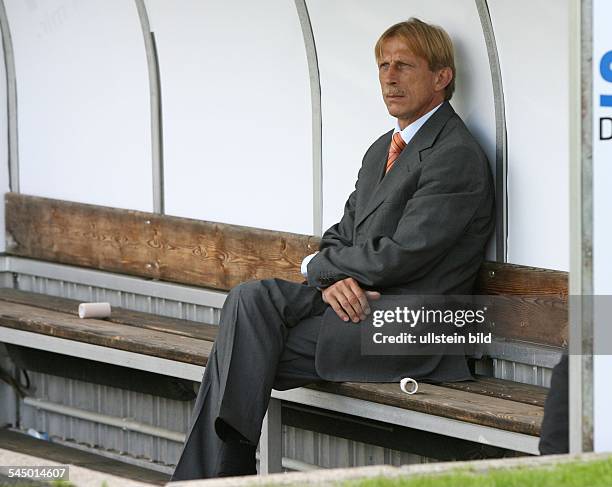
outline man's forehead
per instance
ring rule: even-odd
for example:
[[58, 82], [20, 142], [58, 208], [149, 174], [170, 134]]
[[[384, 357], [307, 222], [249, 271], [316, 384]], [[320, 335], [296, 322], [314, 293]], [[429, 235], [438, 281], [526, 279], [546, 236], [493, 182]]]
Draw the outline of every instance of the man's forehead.
[[380, 51], [381, 57], [387, 58], [390, 57], [422, 57], [415, 53], [414, 44], [407, 39], [396, 37], [392, 37], [381, 42]]

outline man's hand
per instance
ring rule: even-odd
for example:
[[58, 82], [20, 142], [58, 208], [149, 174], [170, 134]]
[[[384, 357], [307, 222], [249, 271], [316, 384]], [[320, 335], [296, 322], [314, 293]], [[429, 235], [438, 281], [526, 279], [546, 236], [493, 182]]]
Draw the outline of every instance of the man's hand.
[[350, 319], [355, 323], [365, 319], [366, 315], [370, 313], [370, 308], [368, 303], [368, 299], [376, 300], [380, 297], [380, 293], [373, 291], [363, 291], [356, 280], [350, 277], [334, 283], [329, 287], [322, 290], [322, 297], [324, 302], [329, 304], [343, 321], [348, 321]]

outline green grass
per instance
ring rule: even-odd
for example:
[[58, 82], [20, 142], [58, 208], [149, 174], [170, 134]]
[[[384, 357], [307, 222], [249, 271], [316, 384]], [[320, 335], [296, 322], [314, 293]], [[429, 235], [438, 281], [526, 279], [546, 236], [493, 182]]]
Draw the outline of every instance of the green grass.
[[388, 478], [380, 477], [369, 479], [344, 482], [341, 487], [533, 487], [576, 487], [580, 486], [597, 487], [612, 487], [612, 459], [600, 461], [563, 463], [553, 467], [545, 468], [518, 468], [499, 470], [492, 470], [487, 473], [471, 473], [465, 470], [445, 474], [424, 476], [423, 475], [400, 478]]

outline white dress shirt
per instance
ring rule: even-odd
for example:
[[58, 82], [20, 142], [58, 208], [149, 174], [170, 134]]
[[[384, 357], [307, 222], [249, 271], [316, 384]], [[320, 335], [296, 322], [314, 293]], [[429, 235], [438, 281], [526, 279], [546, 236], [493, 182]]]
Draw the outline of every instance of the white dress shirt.
[[[396, 121], [396, 125], [393, 133], [401, 132], [401, 136], [405, 143], [408, 144], [418, 131], [435, 112], [442, 105], [440, 104], [403, 129], [402, 131], [399, 126], [399, 121]], [[318, 252], [318, 251], [305, 257], [301, 264], [301, 272], [304, 278], [307, 278], [307, 266], [310, 261]]]

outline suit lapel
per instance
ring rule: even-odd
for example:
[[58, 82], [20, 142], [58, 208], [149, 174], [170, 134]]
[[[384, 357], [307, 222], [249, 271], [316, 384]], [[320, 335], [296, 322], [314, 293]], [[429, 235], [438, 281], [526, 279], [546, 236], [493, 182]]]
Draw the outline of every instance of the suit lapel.
[[369, 199], [366, 194], [361, 200], [368, 203], [362, 204], [361, 212], [358, 207], [358, 214], [355, 223], [355, 227], [363, 221], [387, 198], [402, 181], [410, 171], [410, 168], [420, 161], [420, 152], [431, 147], [442, 129], [448, 120], [455, 112], [447, 100], [441, 106], [418, 131], [394, 163], [388, 174], [384, 175], [384, 170], [391, 140], [392, 132], [389, 133], [387, 144], [381, 144], [381, 149], [372, 155], [374, 162], [370, 167], [367, 176], [367, 183], [364, 188], [374, 188]]
[[382, 175], [386, 162], [390, 142], [393, 130], [383, 136], [377, 145], [373, 146], [368, 158], [364, 163], [363, 168], [364, 173], [361, 177], [360, 186], [361, 188], [357, 198], [356, 215], [356, 220], [360, 219], [373, 195], [377, 186], [381, 180]]

